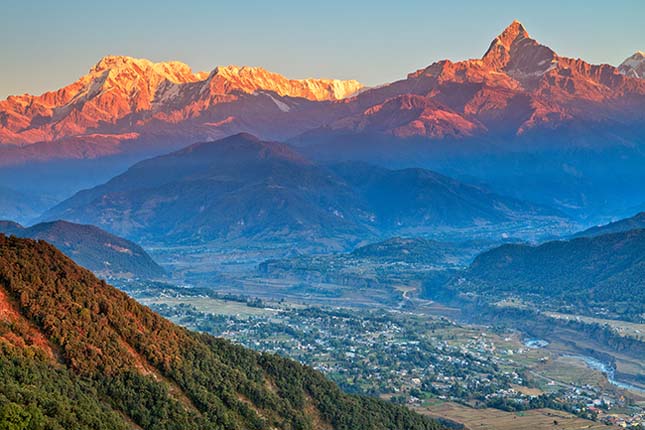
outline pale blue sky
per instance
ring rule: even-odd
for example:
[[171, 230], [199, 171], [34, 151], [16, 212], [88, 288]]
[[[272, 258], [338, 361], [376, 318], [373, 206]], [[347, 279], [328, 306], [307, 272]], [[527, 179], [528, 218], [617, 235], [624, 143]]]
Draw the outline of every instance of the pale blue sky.
[[12, 94], [39, 93], [71, 83], [83, 74], [102, 57], [109, 54], [143, 57], [156, 61], [181, 60], [196, 70], [210, 70], [217, 65], [235, 64], [260, 66], [293, 78], [316, 77], [355, 78], [370, 86], [402, 78], [408, 73], [443, 58], [457, 60], [481, 56], [492, 39], [515, 18], [521, 20], [531, 35], [563, 55], [583, 58], [589, 62], [617, 64], [637, 50], [645, 50], [645, 0], [560, 0], [523, 1], [519, 0], [457, 1], [377, 0], [312, 2], [289, 0], [260, 1], [178, 0], [113, 0], [100, 2], [68, 0], [50, 1], [0, 0], [0, 31], [1, 49], [0, 99]]

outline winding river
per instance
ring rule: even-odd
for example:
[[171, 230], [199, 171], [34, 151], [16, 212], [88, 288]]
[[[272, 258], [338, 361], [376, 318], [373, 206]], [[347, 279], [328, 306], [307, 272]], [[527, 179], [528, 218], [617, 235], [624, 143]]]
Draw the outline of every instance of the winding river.
[[[615, 368], [612, 366], [592, 357], [582, 355], [566, 354], [562, 357], [569, 357], [584, 361], [591, 369], [597, 370], [605, 374], [608, 380], [611, 384], [623, 389], [634, 391], [645, 395], [645, 389], [635, 386], [631, 384], [619, 381], [615, 379]], [[525, 346], [532, 348], [545, 348], [549, 343], [548, 341], [542, 339], [530, 338], [524, 341]]]
[[631, 384], [619, 381], [615, 379], [615, 370], [612, 366], [605, 363], [592, 357], [580, 355], [563, 355], [566, 357], [576, 358], [577, 359], [582, 360], [592, 369], [600, 371], [605, 374], [609, 382], [614, 385], [620, 388], [637, 392], [645, 394], [645, 389], [635, 386]]

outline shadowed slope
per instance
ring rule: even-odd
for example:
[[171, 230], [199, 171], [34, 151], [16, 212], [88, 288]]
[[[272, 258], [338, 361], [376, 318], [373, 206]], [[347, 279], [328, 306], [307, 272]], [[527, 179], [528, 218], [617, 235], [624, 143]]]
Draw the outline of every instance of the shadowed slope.
[[30, 227], [25, 227], [9, 221], [0, 221], [0, 232], [9, 235], [40, 240], [45, 240], [53, 244], [78, 264], [98, 274], [116, 277], [131, 277], [152, 278], [165, 276], [165, 272], [141, 247], [132, 242], [104, 231], [94, 226], [77, 224], [64, 221], [56, 221], [37, 224]]

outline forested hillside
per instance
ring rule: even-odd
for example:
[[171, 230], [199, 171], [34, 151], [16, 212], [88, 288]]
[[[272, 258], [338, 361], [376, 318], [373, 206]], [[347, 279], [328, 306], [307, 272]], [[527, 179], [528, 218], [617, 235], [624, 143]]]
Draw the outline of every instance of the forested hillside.
[[551, 241], [538, 246], [520, 245], [505, 245], [486, 252], [478, 256], [460, 280], [458, 288], [464, 291], [473, 291], [499, 300], [505, 297], [519, 297], [526, 300], [568, 308], [577, 312], [603, 313], [613, 316], [635, 320], [642, 319], [645, 296], [645, 229], [639, 229], [593, 237], [578, 238], [567, 241]]
[[48, 243], [0, 235], [0, 415], [0, 428], [23, 429], [202, 429], [436, 429], [437, 424], [404, 408], [378, 400], [347, 395], [317, 372], [290, 360], [269, 354], [259, 354], [223, 340], [185, 330], [169, 322], [78, 266]]

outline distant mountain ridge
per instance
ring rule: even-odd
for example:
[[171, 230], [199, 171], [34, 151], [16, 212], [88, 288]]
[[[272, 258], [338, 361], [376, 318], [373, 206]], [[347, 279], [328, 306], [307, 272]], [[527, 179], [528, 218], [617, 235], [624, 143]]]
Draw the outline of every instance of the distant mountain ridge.
[[94, 226], [77, 224], [64, 221], [56, 221], [37, 224], [30, 227], [24, 227], [17, 223], [9, 221], [0, 221], [0, 233], [38, 240], [45, 240], [55, 245], [64, 253], [78, 264], [98, 274], [116, 277], [156, 278], [165, 276], [166, 272], [139, 246], [132, 242], [111, 234]]
[[[45, 93], [39, 96], [11, 96], [0, 102], [0, 143], [18, 145], [52, 141], [79, 136], [90, 142], [100, 138], [111, 138], [120, 141], [132, 141], [147, 133], [191, 136], [190, 127], [200, 127], [206, 130], [194, 136], [218, 136], [207, 130], [239, 128], [243, 126], [239, 121], [251, 121], [236, 118], [236, 112], [245, 115], [239, 108], [233, 107], [228, 114], [221, 117], [207, 115], [210, 110], [228, 109], [233, 105], [256, 105], [255, 109], [266, 110], [267, 115], [274, 115], [298, 109], [297, 104], [312, 101], [342, 100], [363, 88], [359, 82], [328, 79], [289, 79], [258, 67], [239, 67], [235, 66], [217, 67], [210, 73], [195, 73], [186, 65], [176, 61], [159, 63], [123, 56], [107, 56], [102, 59], [84, 76], [74, 83], [57, 91]], [[191, 121], [196, 118], [202, 118], [198, 124]], [[295, 106], [287, 99], [297, 99]]]
[[22, 221], [26, 221], [34, 219], [43, 211], [54, 202], [37, 196], [29, 195], [25, 193], [19, 192], [11, 188], [0, 185], [0, 218], [14, 219]]
[[645, 212], [640, 212], [632, 217], [615, 221], [605, 225], [592, 227], [588, 229], [573, 235], [573, 237], [592, 237], [602, 235], [604, 234], [617, 233], [638, 229], [645, 229]]
[[344, 247], [350, 244], [391, 231], [413, 230], [454, 229], [541, 218], [558, 222], [560, 215], [551, 210], [499, 196], [423, 169], [394, 171], [359, 163], [330, 166], [315, 165], [285, 144], [266, 142], [246, 133], [213, 142], [196, 144], [174, 153], [140, 162], [123, 174], [96, 188], [80, 192], [46, 213], [44, 219], [59, 218], [95, 224], [121, 235], [144, 240], [198, 243], [216, 240], [268, 240], [274, 243], [286, 241], [304, 241]]
[[330, 168], [361, 194], [377, 216], [377, 221], [388, 230], [417, 229], [442, 226], [461, 227], [473, 226], [479, 223], [508, 221], [525, 217], [555, 216], [562, 215], [551, 209], [501, 196], [483, 188], [470, 185], [426, 169], [412, 168], [393, 170], [358, 162], [332, 164]]
[[98, 139], [112, 139], [117, 142], [107, 151], [125, 151], [121, 144], [129, 142], [136, 146], [147, 142], [168, 145], [167, 141], [179, 138], [191, 142], [218, 138], [244, 131], [271, 139], [285, 139], [322, 126], [363, 132], [374, 131], [401, 137], [422, 136], [431, 138], [516, 135], [543, 128], [550, 129], [577, 122], [643, 123], [642, 106], [645, 99], [645, 82], [608, 65], [595, 65], [557, 55], [554, 51], [531, 38], [522, 24], [515, 20], [492, 43], [482, 58], [457, 62], [440, 61], [408, 75], [406, 79], [365, 90], [359, 82], [328, 79], [289, 79], [258, 67], [219, 66], [209, 73], [195, 73], [186, 65], [177, 61], [161, 63], [121, 56], [108, 56], [99, 61], [87, 74], [71, 85], [39, 96], [11, 96], [0, 103], [0, 143], [17, 145], [61, 141], [60, 152], [66, 153], [65, 139], [80, 138], [92, 147]]
[[135, 165], [123, 174], [94, 189], [82, 191], [49, 211], [45, 216], [88, 221], [126, 236], [180, 242], [200, 242], [222, 238], [233, 239], [241, 237], [260, 239], [280, 240], [292, 237], [320, 237], [331, 232], [337, 237], [370, 234], [354, 219], [360, 216], [350, 189], [337, 178], [302, 157], [284, 144], [262, 141], [251, 135], [241, 134], [214, 142], [200, 143], [167, 155], [146, 160]]

